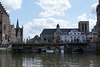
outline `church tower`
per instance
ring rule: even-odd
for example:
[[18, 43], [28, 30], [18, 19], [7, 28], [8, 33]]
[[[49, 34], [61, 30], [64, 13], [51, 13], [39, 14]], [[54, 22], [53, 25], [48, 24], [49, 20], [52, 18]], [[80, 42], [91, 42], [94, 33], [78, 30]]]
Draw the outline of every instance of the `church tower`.
[[16, 27], [17, 29], [21, 28], [19, 26], [19, 22], [17, 18], [17, 22]]
[[22, 28], [19, 26], [19, 22], [17, 18], [16, 30], [16, 39], [17, 41], [16, 42], [22, 43], [23, 41], [23, 25]]
[[97, 14], [97, 21], [98, 33], [98, 41], [100, 41], [100, 0], [99, 1], [99, 3], [96, 10]]

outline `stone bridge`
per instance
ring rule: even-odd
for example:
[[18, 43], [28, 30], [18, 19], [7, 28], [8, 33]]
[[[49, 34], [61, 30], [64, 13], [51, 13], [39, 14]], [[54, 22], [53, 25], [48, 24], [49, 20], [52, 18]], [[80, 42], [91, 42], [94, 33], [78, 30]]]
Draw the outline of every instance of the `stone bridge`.
[[88, 51], [88, 48], [89, 44], [87, 43], [68, 43], [67, 45], [66, 43], [65, 49], [66, 47], [65, 51], [69, 51], [78, 52]]
[[60, 44], [31, 44], [27, 43], [29, 44], [25, 43], [23, 44], [12, 44], [12, 48], [14, 51], [15, 52], [45, 52], [49, 51], [56, 52], [71, 51], [87, 51], [87, 47], [88, 43], [74, 43]]

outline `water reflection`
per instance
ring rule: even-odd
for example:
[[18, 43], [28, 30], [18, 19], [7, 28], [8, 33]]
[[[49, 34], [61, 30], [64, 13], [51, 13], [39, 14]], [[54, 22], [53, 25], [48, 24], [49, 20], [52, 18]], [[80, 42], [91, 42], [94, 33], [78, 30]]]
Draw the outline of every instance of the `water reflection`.
[[0, 54], [0, 67], [100, 67], [100, 55], [88, 54], [75, 54], [77, 53], [73, 54], [45, 54], [47, 53], [36, 54], [32, 53], [34, 54], [10, 54], [2, 53], [4, 54]]

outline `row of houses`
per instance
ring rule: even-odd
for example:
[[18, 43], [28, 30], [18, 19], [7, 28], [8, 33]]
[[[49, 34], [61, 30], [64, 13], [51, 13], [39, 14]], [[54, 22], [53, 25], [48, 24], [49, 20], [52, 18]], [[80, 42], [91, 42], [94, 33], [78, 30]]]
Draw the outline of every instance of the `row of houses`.
[[2, 5], [0, 1], [0, 44], [5, 44], [9, 43], [22, 42], [23, 40], [23, 27], [21, 28], [19, 27], [19, 23], [17, 19], [16, 29], [14, 25], [15, 24], [11, 25], [9, 17], [9, 15], [6, 11], [4, 7]]
[[55, 29], [48, 29], [50, 28], [46, 29], [43, 29], [43, 30], [40, 35], [40, 38], [37, 34], [33, 39], [28, 40], [32, 43], [34, 42], [35, 43], [78, 43], [93, 42], [97, 42], [98, 40], [98, 35], [96, 31], [93, 31], [94, 29], [94, 27], [92, 31], [93, 32], [89, 32], [89, 21], [80, 21], [78, 24], [78, 28], [63, 28], [65, 29], [61, 28], [60, 29], [60, 25], [58, 23]]

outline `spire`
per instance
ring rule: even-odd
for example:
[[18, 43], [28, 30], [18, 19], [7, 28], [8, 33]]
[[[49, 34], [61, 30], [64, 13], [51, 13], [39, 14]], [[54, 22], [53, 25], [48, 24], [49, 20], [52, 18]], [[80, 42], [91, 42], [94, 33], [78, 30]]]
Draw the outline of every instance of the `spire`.
[[56, 29], [60, 28], [59, 24], [58, 23], [56, 27], [58, 28]]
[[22, 27], [23, 29], [23, 24]]
[[17, 23], [16, 28], [19, 28], [19, 22], [17, 18]]
[[99, 0], [99, 4], [100, 4], [100, 0]]

